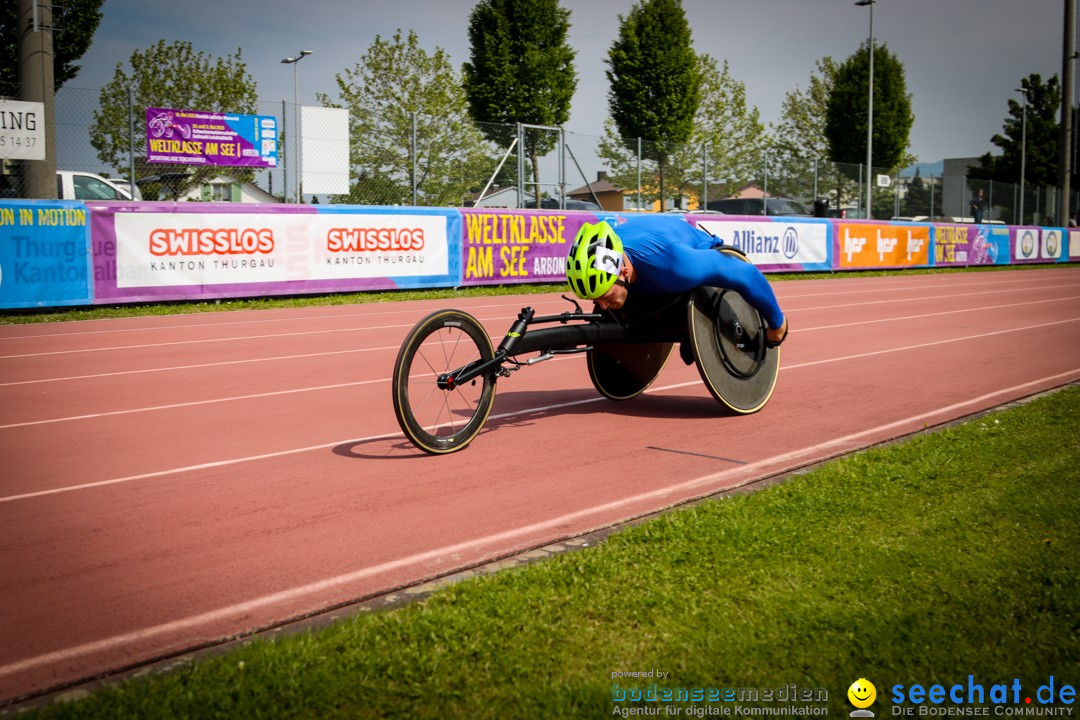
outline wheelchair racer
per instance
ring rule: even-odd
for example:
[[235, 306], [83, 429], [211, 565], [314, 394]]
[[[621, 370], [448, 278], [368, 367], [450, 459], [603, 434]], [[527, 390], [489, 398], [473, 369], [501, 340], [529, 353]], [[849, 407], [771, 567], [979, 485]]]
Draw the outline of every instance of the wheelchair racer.
[[679, 293], [703, 286], [723, 287], [737, 291], [766, 321], [765, 345], [771, 348], [779, 346], [787, 337], [789, 326], [770, 285], [761, 272], [752, 264], [727, 254], [713, 251], [722, 242], [678, 217], [659, 215], [636, 216], [619, 225], [617, 233], [606, 221], [583, 224], [569, 250], [566, 274], [572, 290], [580, 299], [593, 300], [603, 310], [618, 310], [624, 306], [631, 286], [645, 294]]

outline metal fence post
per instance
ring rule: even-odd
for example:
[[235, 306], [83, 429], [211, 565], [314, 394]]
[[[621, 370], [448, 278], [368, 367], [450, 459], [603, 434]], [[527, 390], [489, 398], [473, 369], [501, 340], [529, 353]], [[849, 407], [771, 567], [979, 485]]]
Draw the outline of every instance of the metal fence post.
[[862, 208], [863, 204], [863, 198], [865, 195], [863, 192], [863, 166], [860, 162], [859, 167], [859, 178], [858, 182], [859, 190], [859, 205], [864, 211], [862, 214], [864, 219], [870, 219], [870, 214], [868, 209]]
[[559, 156], [558, 160], [559, 180], [560, 209], [565, 209], [566, 205], [566, 168], [565, 163], [566, 145], [565, 130], [561, 126], [558, 131], [559, 135]]
[[767, 215], [767, 200], [769, 196], [768, 191], [768, 155], [766, 151], [763, 155], [763, 163], [764, 183], [763, 194], [764, 192], [763, 205], [763, 215]]
[[637, 139], [637, 210], [640, 212], [642, 208], [642, 196], [641, 173], [642, 151], [641, 143], [642, 141], [639, 136]]
[[412, 159], [411, 168], [412, 204], [415, 208], [418, 204], [417, 185], [417, 136], [416, 113], [411, 111], [410, 115], [411, 121], [411, 145], [410, 150]]
[[291, 135], [287, 135], [287, 107], [286, 102], [283, 98], [282, 103], [281, 117], [282, 119], [282, 138], [287, 138], [282, 154], [283, 192], [282, 198], [284, 203], [288, 203], [288, 172], [291, 168], [291, 165], [287, 159], [288, 150], [291, 149], [292, 141]]
[[699, 209], [703, 210], [707, 209], [708, 195], [708, 143], [703, 143], [703, 194]]
[[894, 216], [900, 216], [900, 173], [899, 168], [896, 171], [895, 188]]
[[129, 178], [131, 190], [130, 195], [130, 200], [135, 200], [136, 179], [135, 174], [134, 147], [134, 87], [129, 85]]
[[516, 130], [518, 143], [517, 166], [517, 207], [520, 208], [524, 206], [524, 190], [523, 186], [525, 169], [524, 166], [524, 153], [523, 128], [521, 123], [516, 123]]

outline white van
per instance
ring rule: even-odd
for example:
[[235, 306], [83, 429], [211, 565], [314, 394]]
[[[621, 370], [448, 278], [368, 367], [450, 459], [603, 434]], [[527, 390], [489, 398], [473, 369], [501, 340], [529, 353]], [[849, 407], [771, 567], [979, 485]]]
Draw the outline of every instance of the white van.
[[[86, 172], [57, 170], [57, 191], [59, 199], [72, 200], [131, 200], [130, 183], [124, 182], [122, 186], [118, 183], [95, 174]], [[141, 200], [141, 194], [136, 186], [135, 191], [135, 200]]]

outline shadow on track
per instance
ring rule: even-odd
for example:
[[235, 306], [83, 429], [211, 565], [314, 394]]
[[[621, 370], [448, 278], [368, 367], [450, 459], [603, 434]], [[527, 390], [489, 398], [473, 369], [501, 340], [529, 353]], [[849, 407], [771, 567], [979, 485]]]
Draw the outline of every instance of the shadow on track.
[[[656, 419], [717, 419], [731, 416], [712, 397], [692, 397], [646, 394], [629, 401], [620, 402], [608, 400], [590, 388], [571, 391], [510, 391], [498, 393], [490, 417], [478, 438], [503, 428], [526, 427], [539, 420], [552, 417], [598, 415]], [[403, 437], [386, 437], [347, 442], [332, 448], [332, 452], [338, 456], [353, 459], [399, 460], [434, 457], [421, 451]]]

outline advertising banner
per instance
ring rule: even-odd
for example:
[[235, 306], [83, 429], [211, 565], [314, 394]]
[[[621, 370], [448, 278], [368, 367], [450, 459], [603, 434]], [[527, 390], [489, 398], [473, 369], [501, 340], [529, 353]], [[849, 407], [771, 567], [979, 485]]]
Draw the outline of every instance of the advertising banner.
[[530, 211], [467, 208], [461, 210], [464, 234], [461, 247], [462, 285], [476, 285], [542, 282], [560, 283], [565, 281], [566, 257], [569, 245], [584, 222], [595, 222], [598, 218], [590, 213]]
[[1008, 227], [997, 225], [944, 225], [934, 224], [933, 229], [933, 265], [938, 266], [960, 266], [1008, 264], [1010, 260], [1010, 236]]
[[1040, 258], [1041, 241], [1039, 228], [1031, 227], [1013, 227], [1012, 231], [1013, 235], [1013, 253], [1012, 260], [1017, 263], [1032, 262], [1038, 262]]
[[301, 186], [306, 194], [348, 194], [350, 187], [349, 111], [343, 108], [328, 108], [305, 106], [301, 108], [302, 148], [302, 175]]
[[1080, 230], [1076, 230], [1070, 229], [1068, 232], [1068, 261], [1076, 261], [1080, 260]]
[[198, 212], [177, 211], [176, 206], [144, 207], [135, 213], [120, 204], [94, 210], [93, 221], [97, 300], [178, 299], [201, 297], [226, 297], [446, 286], [456, 284], [459, 271], [457, 256], [460, 239], [460, 221], [455, 210], [411, 208], [405, 209], [338, 206], [326, 210], [309, 206], [255, 206], [201, 205]]
[[1064, 230], [1057, 228], [1041, 228], [1040, 258], [1045, 261], [1058, 261], [1062, 259], [1064, 244], [1063, 242]]
[[8, 159], [41, 160], [46, 159], [45, 136], [45, 121], [44, 103], [19, 101], [0, 99], [0, 158]]
[[831, 270], [831, 262], [829, 253], [831, 224], [826, 221], [795, 221], [783, 218], [759, 222], [750, 222], [739, 220], [704, 220], [689, 216], [692, 223], [723, 240], [724, 244], [737, 248], [746, 254], [752, 263], [764, 271], [786, 271]]
[[278, 163], [278, 120], [273, 116], [250, 115], [155, 108], [146, 108], [147, 163], [260, 167], [276, 167]]
[[837, 222], [836, 226], [835, 255], [837, 269], [896, 268], [924, 266], [929, 265], [930, 226], [923, 225]]
[[26, 308], [90, 304], [93, 296], [90, 266], [88, 211], [82, 203], [59, 201], [15, 201], [0, 201], [0, 308]]

